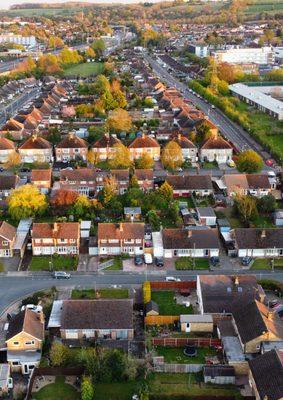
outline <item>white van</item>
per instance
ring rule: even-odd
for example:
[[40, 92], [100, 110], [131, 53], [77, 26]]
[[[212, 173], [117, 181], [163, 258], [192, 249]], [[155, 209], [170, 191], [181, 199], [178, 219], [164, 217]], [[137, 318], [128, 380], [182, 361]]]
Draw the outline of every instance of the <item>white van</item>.
[[165, 279], [166, 282], [180, 282], [181, 280], [180, 278], [176, 278], [172, 276], [167, 276]]
[[144, 257], [145, 264], [153, 264], [153, 258], [151, 254], [147, 253], [146, 254], [145, 252]]

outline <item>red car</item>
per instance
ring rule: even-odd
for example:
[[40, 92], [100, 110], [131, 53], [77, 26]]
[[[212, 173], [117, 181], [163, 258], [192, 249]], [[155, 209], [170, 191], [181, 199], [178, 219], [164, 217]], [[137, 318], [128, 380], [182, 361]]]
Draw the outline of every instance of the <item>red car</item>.
[[272, 159], [267, 159], [265, 162], [266, 165], [272, 167], [274, 164], [274, 160]]

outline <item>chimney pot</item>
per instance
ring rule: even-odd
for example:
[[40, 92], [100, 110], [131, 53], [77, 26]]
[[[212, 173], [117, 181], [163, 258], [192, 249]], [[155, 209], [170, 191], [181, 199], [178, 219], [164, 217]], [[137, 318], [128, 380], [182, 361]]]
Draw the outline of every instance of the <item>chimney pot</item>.
[[188, 238], [192, 237], [192, 230], [188, 230]]

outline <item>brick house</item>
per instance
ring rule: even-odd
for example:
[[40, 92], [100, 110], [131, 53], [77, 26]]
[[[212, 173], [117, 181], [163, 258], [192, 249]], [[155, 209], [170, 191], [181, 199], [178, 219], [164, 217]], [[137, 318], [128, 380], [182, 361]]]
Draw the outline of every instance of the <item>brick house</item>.
[[190, 161], [192, 163], [196, 163], [198, 150], [194, 143], [190, 141], [187, 137], [182, 135], [180, 133], [171, 140], [175, 142], [181, 147], [182, 151], [183, 159], [186, 160]]
[[60, 171], [60, 175], [59, 186], [60, 189], [69, 190], [77, 192], [81, 195], [85, 195], [89, 197], [93, 197], [96, 192], [96, 186], [97, 174], [95, 170], [91, 168], [79, 168], [72, 170], [64, 169]]
[[103, 136], [92, 145], [92, 150], [96, 155], [98, 160], [104, 161], [105, 160], [113, 158], [114, 155], [116, 150], [114, 146], [122, 143], [118, 138], [112, 135], [106, 134], [103, 135]]
[[98, 223], [98, 254], [107, 256], [108, 255], [118, 255], [123, 254], [138, 255], [144, 253], [144, 242], [145, 228], [144, 223], [134, 222], [127, 222], [123, 223]]
[[153, 173], [153, 169], [135, 169], [135, 173], [134, 173], [138, 181], [138, 184], [140, 188], [143, 192], [147, 192], [153, 190], [154, 188], [154, 182]]
[[128, 187], [130, 182], [129, 171], [128, 169], [123, 169], [119, 170], [110, 170], [110, 175], [115, 178], [115, 179], [117, 183], [117, 190], [118, 194], [124, 194], [126, 191]]
[[204, 142], [204, 143], [200, 149], [199, 154], [199, 158], [201, 162], [206, 162], [204, 161], [212, 162], [216, 161], [218, 164], [222, 163], [226, 163], [232, 159], [233, 153], [233, 148], [228, 141], [227, 141], [222, 137], [218, 135], [214, 135]]
[[76, 222], [57, 222], [53, 223], [33, 223], [31, 237], [32, 235], [32, 249], [33, 255], [49, 255], [57, 253], [57, 254], [72, 255], [79, 254], [80, 238], [80, 224]]
[[88, 144], [84, 139], [80, 138], [73, 133], [69, 133], [65, 138], [56, 145], [55, 151], [56, 161], [59, 162], [69, 162], [75, 160], [80, 160], [87, 161]]
[[170, 184], [173, 189], [173, 193], [174, 197], [184, 196], [185, 197], [194, 194], [201, 197], [208, 196], [213, 194], [213, 187], [211, 177], [210, 175], [170, 175], [166, 177], [166, 181]]
[[9, 323], [6, 338], [7, 360], [10, 365], [13, 372], [20, 372], [24, 374], [30, 374], [34, 368], [39, 365], [41, 356], [41, 350], [44, 339], [44, 316], [42, 311], [36, 312], [26, 308], [26, 309], [13, 316]]
[[45, 139], [35, 134], [25, 141], [19, 148], [19, 153], [21, 157], [22, 162], [27, 163], [41, 162], [42, 163], [47, 162], [49, 163], [53, 161], [53, 148], [52, 144]]
[[145, 153], [147, 153], [153, 160], [158, 161], [160, 158], [160, 145], [155, 139], [148, 136], [143, 133], [141, 137], [136, 137], [130, 145], [128, 146], [130, 153], [131, 160], [135, 160], [141, 158], [141, 156]]
[[60, 333], [60, 337], [64, 340], [70, 340], [95, 339], [105, 340], [109, 339], [114, 340], [119, 339], [130, 340], [134, 337], [133, 314], [133, 299], [100, 299], [98, 300], [64, 300], [54, 301], [48, 326], [49, 331], [53, 330]]
[[235, 247], [238, 253], [238, 257], [245, 257], [245, 256], [266, 258], [283, 257], [283, 228], [266, 228], [262, 229], [258, 228], [237, 228], [232, 232], [235, 242]]
[[4, 137], [1, 137], [0, 140], [0, 163], [5, 163], [10, 159], [8, 158], [16, 152], [16, 147], [13, 141], [10, 140]]
[[14, 253], [13, 247], [15, 242], [16, 236], [16, 228], [13, 226], [4, 221], [0, 221], [0, 257], [13, 257]]
[[31, 176], [30, 180], [32, 184], [38, 188], [41, 192], [41, 193], [46, 194], [50, 191], [51, 187], [52, 175], [52, 169], [33, 169], [31, 172]]
[[269, 178], [267, 174], [225, 174], [221, 179], [225, 193], [229, 196], [234, 196], [237, 194], [248, 195], [248, 194], [259, 198], [264, 196], [270, 194], [272, 190], [272, 186]]
[[16, 175], [0, 175], [0, 200], [6, 200], [6, 198], [10, 195], [12, 190], [17, 188], [19, 186], [20, 180], [18, 176]]

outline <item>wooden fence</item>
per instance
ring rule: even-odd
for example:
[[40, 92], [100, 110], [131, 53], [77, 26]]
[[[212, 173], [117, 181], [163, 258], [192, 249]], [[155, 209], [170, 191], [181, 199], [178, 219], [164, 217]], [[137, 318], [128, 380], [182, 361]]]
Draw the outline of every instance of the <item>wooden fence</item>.
[[151, 289], [154, 290], [167, 290], [190, 289], [196, 289], [196, 281], [183, 281], [179, 282], [151, 282]]
[[154, 366], [154, 370], [155, 372], [166, 373], [197, 373], [203, 370], [203, 364], [172, 364], [164, 363], [162, 364], [155, 364]]
[[29, 380], [27, 393], [25, 399], [25, 400], [29, 400], [32, 399], [32, 392], [35, 379], [39, 376], [76, 376], [80, 377], [83, 373], [85, 369], [78, 367], [69, 367], [71, 368], [63, 367], [40, 367], [38, 368], [34, 368], [31, 375]]
[[158, 315], [160, 316], [146, 316], [145, 319], [145, 324], [148, 325], [165, 325], [172, 324], [180, 320], [180, 317], [178, 316], [164, 316]]
[[220, 339], [214, 338], [172, 338], [168, 337], [166, 338], [152, 338], [152, 345], [158, 346], [169, 347], [184, 347], [184, 346], [189, 344], [193, 345], [197, 345], [198, 347], [217, 346], [221, 346], [222, 343]]

